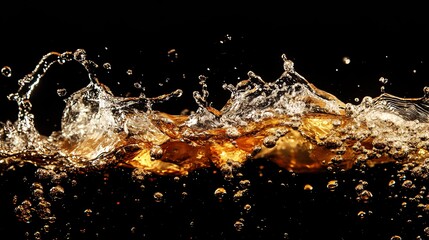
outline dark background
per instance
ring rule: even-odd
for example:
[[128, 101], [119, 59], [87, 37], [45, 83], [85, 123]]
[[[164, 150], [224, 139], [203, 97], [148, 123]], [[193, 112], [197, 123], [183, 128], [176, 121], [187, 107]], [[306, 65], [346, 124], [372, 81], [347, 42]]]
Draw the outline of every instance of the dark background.
[[[15, 103], [8, 101], [4, 96], [17, 89], [16, 81], [32, 70], [43, 55], [51, 51], [73, 51], [79, 48], [85, 49], [90, 59], [101, 65], [107, 62], [113, 66], [109, 72], [100, 67], [100, 80], [111, 88], [118, 95], [138, 95], [142, 91], [134, 87], [135, 82], [140, 82], [149, 98], [180, 88], [184, 90], [184, 96], [154, 108], [178, 114], [184, 107], [194, 111], [197, 107], [192, 97], [192, 91], [200, 89], [198, 75], [207, 75], [210, 94], [209, 100], [216, 108], [221, 108], [229, 97], [229, 92], [221, 88], [223, 82], [236, 84], [239, 79], [245, 79], [249, 70], [253, 71], [267, 81], [274, 81], [283, 72], [281, 54], [285, 54], [294, 61], [296, 70], [318, 87], [332, 93], [346, 103], [365, 96], [375, 97], [380, 94], [380, 77], [387, 77], [386, 91], [401, 97], [422, 97], [422, 87], [427, 86], [428, 73], [425, 66], [428, 54], [429, 22], [422, 6], [409, 4], [387, 5], [376, 6], [363, 3], [355, 4], [337, 4], [292, 3], [280, 1], [273, 3], [228, 3], [219, 2], [193, 3], [160, 1], [156, 3], [106, 2], [101, 3], [78, 1], [46, 4], [28, 1], [3, 3], [0, 16], [2, 28], [0, 66], [11, 66], [13, 77], [7, 78], [1, 75], [0, 106], [2, 110], [0, 121], [16, 117]], [[63, 109], [63, 100], [56, 95], [55, 89], [66, 88], [69, 94], [87, 84], [86, 74], [81, 68], [73, 66], [55, 67], [49, 73], [31, 97], [35, 111], [41, 112], [36, 120], [41, 132], [48, 134], [57, 128], [61, 112], [53, 109]], [[350, 65], [342, 63], [343, 56], [351, 59]], [[177, 58], [167, 52], [174, 48]], [[127, 69], [134, 70], [131, 76], [126, 74]]]
[[[423, 86], [429, 85], [428, 61], [429, 23], [424, 6], [406, 4], [376, 6], [364, 3], [346, 5], [340, 4], [289, 3], [285, 1], [248, 3], [220, 2], [175, 3], [163, 2], [130, 3], [126, 1], [108, 2], [60, 1], [48, 4], [33, 1], [15, 2], [10, 1], [0, 5], [0, 66], [11, 66], [12, 77], [0, 76], [0, 122], [16, 119], [16, 104], [7, 100], [6, 95], [17, 90], [17, 80], [32, 71], [42, 56], [51, 51], [73, 51], [78, 48], [85, 49], [90, 59], [101, 65], [107, 62], [113, 67], [110, 71], [100, 68], [99, 77], [115, 94], [123, 96], [138, 96], [142, 90], [134, 87], [134, 83], [141, 83], [147, 96], [152, 97], [180, 88], [185, 92], [181, 98], [154, 105], [155, 109], [179, 114], [185, 108], [195, 110], [197, 106], [192, 98], [192, 91], [199, 90], [198, 75], [207, 75], [210, 95], [209, 99], [215, 107], [221, 108], [230, 95], [220, 87], [224, 83], [237, 83], [239, 79], [245, 79], [249, 70], [253, 71], [267, 81], [274, 81], [283, 72], [281, 54], [285, 54], [294, 61], [296, 70], [316, 86], [333, 94], [345, 102], [353, 102], [366, 96], [377, 97], [380, 93], [380, 77], [388, 78], [385, 91], [401, 97], [423, 97]], [[392, 178], [398, 181], [395, 166], [378, 167], [363, 173], [352, 171], [344, 174], [296, 175], [284, 172], [267, 162], [248, 164], [243, 171], [252, 184], [251, 193], [241, 202], [234, 202], [230, 194], [220, 202], [212, 194], [217, 187], [225, 187], [229, 193], [237, 189], [239, 178], [229, 183], [205, 169], [179, 181], [160, 177], [145, 180], [143, 192], [139, 182], [130, 181], [130, 172], [123, 170], [111, 170], [107, 179], [105, 173], [71, 174], [62, 184], [68, 192], [62, 201], [51, 201], [58, 219], [42, 239], [116, 239], [161, 239], [165, 237], [177, 239], [311, 239], [315, 236], [328, 239], [391, 239], [395, 234], [405, 239], [414, 239], [418, 236], [426, 237], [424, 230], [428, 220], [414, 216], [415, 208], [401, 209], [402, 200], [390, 197], [401, 192], [400, 188], [388, 189], [387, 184]], [[72, 64], [62, 66], [56, 65], [48, 72], [32, 96], [33, 109], [38, 130], [47, 135], [61, 127], [59, 123], [64, 102], [55, 89], [66, 88], [67, 96], [89, 83], [87, 74], [80, 65]], [[45, 222], [36, 220], [30, 224], [18, 223], [14, 215], [11, 199], [15, 194], [22, 200], [29, 196], [31, 183], [37, 180], [32, 166], [1, 175], [1, 216], [6, 224], [0, 225], [0, 235], [10, 234], [18, 238], [29, 232], [29, 239], [35, 239], [34, 234]], [[369, 204], [357, 203], [354, 188], [361, 179], [369, 181], [374, 197]], [[336, 178], [343, 184], [335, 193], [326, 189], [327, 181]], [[235, 231], [233, 224], [240, 217], [245, 219], [244, 231]], [[156, 190], [163, 192], [165, 197], [161, 204], [153, 202], [153, 194]], [[254, 207], [250, 215], [242, 214], [243, 203], [250, 203]], [[356, 215], [361, 209], [370, 215], [361, 221]], [[315, 188], [314, 192], [301, 191], [308, 182]], [[48, 179], [42, 181], [47, 191], [54, 184]], [[88, 208], [93, 209], [93, 215], [88, 217], [83, 211]], [[350, 57], [350, 64], [345, 64], [342, 57]], [[167, 52], [175, 48], [177, 58]], [[70, 183], [70, 178], [78, 181], [77, 187]], [[129, 69], [133, 70], [132, 76], [125, 73]], [[184, 198], [182, 192], [187, 192], [189, 197]]]

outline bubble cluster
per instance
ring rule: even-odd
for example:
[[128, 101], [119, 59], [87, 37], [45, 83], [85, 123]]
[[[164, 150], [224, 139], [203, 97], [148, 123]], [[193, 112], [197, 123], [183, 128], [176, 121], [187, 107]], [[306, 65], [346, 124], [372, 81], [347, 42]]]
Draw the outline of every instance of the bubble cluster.
[[[139, 188], [139, 194], [118, 198], [113, 191], [100, 197], [104, 190], [99, 186], [93, 193], [95, 198], [105, 198], [112, 201], [112, 212], [124, 207], [131, 202], [139, 206], [147, 203], [160, 208], [171, 200], [184, 205], [197, 194], [184, 183], [182, 178], [193, 176], [195, 181], [206, 171], [219, 178], [222, 184], [211, 184], [207, 191], [219, 207], [230, 210], [234, 205], [237, 215], [229, 225], [238, 235], [255, 226], [260, 232], [269, 231], [269, 223], [262, 217], [256, 225], [251, 220], [262, 207], [254, 203], [259, 196], [253, 195], [254, 188], [261, 187], [267, 192], [274, 186], [281, 186], [284, 192], [295, 190], [310, 202], [315, 200], [316, 193], [327, 193], [330, 199], [345, 192], [342, 197], [357, 204], [351, 215], [363, 223], [370, 221], [376, 212], [371, 206], [381, 198], [377, 191], [387, 192], [387, 201], [401, 211], [397, 215], [415, 211], [415, 218], [404, 219], [404, 223], [418, 222], [429, 216], [429, 205], [426, 187], [429, 176], [429, 110], [427, 88], [421, 98], [401, 98], [384, 92], [378, 97], [363, 96], [361, 103], [357, 97], [354, 103], [344, 103], [331, 94], [317, 88], [295, 70], [294, 62], [282, 55], [284, 72], [274, 81], [268, 82], [250, 70], [246, 80], [222, 86], [232, 95], [221, 109], [214, 108], [209, 100], [208, 77], [201, 75], [197, 77], [202, 91], [194, 91], [193, 96], [198, 108], [185, 114], [175, 115], [153, 109], [154, 104], [182, 96], [181, 89], [156, 97], [124, 97], [116, 96], [98, 78], [96, 72], [98, 65], [89, 59], [84, 48], [71, 52], [52, 52], [44, 56], [34, 70], [18, 81], [19, 90], [9, 95], [8, 99], [18, 103], [18, 120], [0, 124], [0, 167], [5, 172], [29, 165], [34, 167], [34, 182], [23, 181], [30, 190], [26, 193], [13, 196], [14, 213], [19, 222], [30, 224], [36, 222], [39, 226], [26, 235], [42, 240], [46, 233], [53, 231], [61, 204], [81, 201], [80, 195], [72, 192], [74, 188], [91, 192], [70, 175], [90, 177], [97, 172], [106, 186], [114, 180], [108, 171], [129, 171], [130, 184]], [[73, 93], [65, 88], [56, 89], [57, 95], [65, 99], [65, 107], [61, 120], [61, 129], [48, 136], [41, 135], [35, 127], [31, 95], [52, 65], [76, 61], [87, 71], [90, 79], [88, 85]], [[379, 167], [393, 166], [401, 169], [382, 179], [381, 189], [368, 179], [366, 174]], [[99, 213], [98, 206], [88, 205], [77, 211], [89, 226]], [[254, 180], [242, 173], [244, 168], [259, 161], [262, 165], [255, 172], [258, 179]], [[176, 189], [170, 192], [163, 191], [161, 177], [169, 178]], [[168, 61], [177, 62], [179, 56], [176, 48], [167, 52]], [[137, 223], [126, 227], [133, 234], [138, 234], [141, 229]], [[0, 72], [6, 77], [11, 77], [11, 69], [5, 65]], [[420, 237], [428, 237], [428, 227], [420, 227]], [[325, 178], [313, 182], [311, 174], [324, 174]], [[191, 229], [197, 228], [198, 223], [190, 216], [188, 220]], [[89, 234], [87, 226], [80, 226], [79, 230], [82, 235]], [[280, 170], [274, 173], [264, 168], [264, 164]], [[379, 80], [384, 87], [389, 81], [382, 76]], [[110, 70], [112, 66], [107, 62], [102, 65], [105, 70]], [[134, 87], [144, 89], [141, 82], [135, 82]], [[400, 235], [391, 235], [389, 239], [402, 239]], [[343, 63], [350, 64], [350, 58], [344, 56]], [[139, 213], [139, 221], [145, 221], [145, 215]], [[283, 231], [283, 239], [293, 238]], [[125, 74], [133, 75], [133, 69], [128, 69]], [[227, 35], [222, 45], [231, 40]], [[353, 175], [352, 179], [343, 178], [347, 174]], [[303, 181], [301, 176], [311, 176]]]

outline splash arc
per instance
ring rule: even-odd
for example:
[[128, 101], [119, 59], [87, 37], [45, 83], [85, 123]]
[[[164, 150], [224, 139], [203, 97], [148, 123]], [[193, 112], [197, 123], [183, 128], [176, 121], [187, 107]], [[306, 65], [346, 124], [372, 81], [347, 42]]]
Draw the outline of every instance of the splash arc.
[[[152, 104], [183, 95], [181, 89], [157, 97], [149, 98], [145, 96], [131, 97], [116, 96], [100, 81], [95, 73], [98, 65], [87, 58], [83, 48], [72, 52], [50, 52], [43, 57], [33, 71], [18, 81], [18, 91], [9, 95], [9, 99], [17, 102], [19, 112], [18, 121], [2, 123], [0, 131], [0, 164], [2, 169], [25, 162], [48, 168], [60, 168], [68, 170], [101, 168], [113, 166], [140, 169], [149, 173], [164, 175], [186, 175], [193, 170], [214, 166], [226, 174], [248, 161], [268, 159], [288, 171], [309, 173], [331, 170], [347, 170], [358, 165], [372, 166], [389, 162], [423, 164], [425, 159], [429, 157], [429, 117], [429, 107], [426, 88], [423, 98], [400, 98], [386, 93], [374, 98], [367, 96], [360, 104], [344, 103], [332, 94], [319, 89], [296, 71], [292, 61], [282, 54], [284, 71], [279, 78], [272, 82], [267, 82], [250, 70], [248, 78], [233, 85], [224, 85], [224, 89], [231, 92], [230, 98], [221, 109], [214, 109], [207, 100], [208, 94], [205, 76], [200, 76], [201, 92], [193, 92], [198, 109], [189, 115], [175, 115], [153, 109]], [[80, 63], [87, 72], [90, 80], [88, 85], [72, 94], [66, 101], [61, 123], [61, 130], [48, 136], [40, 135], [34, 126], [30, 95], [53, 64], [65, 64], [72, 61]]]

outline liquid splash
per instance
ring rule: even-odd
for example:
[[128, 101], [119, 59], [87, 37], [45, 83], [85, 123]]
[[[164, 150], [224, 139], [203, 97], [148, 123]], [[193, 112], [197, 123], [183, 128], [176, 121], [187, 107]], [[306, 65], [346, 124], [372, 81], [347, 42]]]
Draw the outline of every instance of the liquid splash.
[[[335, 232], [333, 224], [322, 224], [330, 209], [342, 208], [340, 202], [351, 209], [344, 210], [349, 219], [354, 219], [350, 212], [355, 211], [356, 225], [371, 219], [373, 213], [387, 205], [387, 216], [379, 216], [383, 224], [406, 226], [411, 220], [418, 224], [411, 229], [418, 234], [417, 239], [429, 236], [429, 229], [425, 220], [429, 212], [427, 181], [429, 177], [429, 89], [425, 87], [421, 98], [401, 98], [384, 92], [375, 98], [365, 96], [359, 104], [344, 103], [335, 96], [318, 88], [297, 72], [292, 61], [283, 54], [283, 73], [273, 82], [266, 81], [252, 71], [248, 71], [248, 78], [234, 85], [226, 84], [222, 87], [230, 93], [230, 98], [222, 108], [216, 110], [208, 100], [207, 76], [199, 76], [201, 90], [192, 93], [198, 108], [189, 115], [176, 115], [154, 109], [152, 105], [182, 96], [181, 89], [155, 97], [148, 97], [143, 94], [135, 97], [116, 96], [97, 76], [98, 64], [88, 58], [85, 50], [79, 49], [73, 52], [51, 52], [43, 56], [34, 70], [18, 81], [18, 90], [7, 97], [18, 106], [18, 120], [0, 123], [0, 176], [13, 176], [16, 170], [30, 165], [30, 174], [23, 177], [23, 189], [13, 189], [9, 200], [13, 203], [16, 219], [26, 227], [25, 239], [41, 239], [46, 236], [68, 239], [72, 236], [88, 236], [86, 231], [96, 231], [92, 235], [96, 238], [104, 232], [109, 239], [112, 233], [104, 229], [91, 229], [92, 220], [103, 226], [110, 225], [110, 218], [118, 217], [119, 235], [138, 236], [139, 231], [144, 231], [139, 239], [146, 238], [145, 228], [154, 230], [153, 238], [157, 240], [166, 220], [162, 218], [161, 224], [155, 220], [165, 212], [160, 206], [168, 201], [177, 203], [180, 209], [179, 232], [187, 240], [182, 228], [193, 230], [199, 224], [193, 211], [213, 209], [212, 214], [226, 209], [230, 201], [241, 210], [229, 226], [237, 233], [254, 237], [254, 232], [245, 233], [254, 224], [259, 234], [266, 228], [269, 236], [276, 234], [263, 224], [271, 220], [272, 227], [284, 232], [274, 238], [291, 239], [309, 230], [303, 227], [308, 219], [302, 219], [302, 212], [310, 212], [311, 219], [319, 219], [314, 226], [329, 226], [328, 233]], [[66, 98], [60, 128], [49, 135], [40, 134], [35, 127], [31, 96], [52, 66], [71, 63], [79, 63], [89, 76], [89, 83]], [[247, 164], [259, 162], [274, 164], [281, 170], [258, 167], [258, 171], [250, 170], [244, 174], [239, 170]], [[224, 182], [212, 185], [203, 177], [197, 177], [200, 170], [210, 169], [210, 179], [220, 173]], [[115, 170], [126, 177], [124, 169], [129, 170], [132, 181], [125, 180], [131, 187], [129, 192], [120, 180], [115, 189]], [[268, 211], [281, 212], [278, 216], [303, 220], [284, 220], [277, 229], [275, 221], [266, 216]], [[394, 172], [376, 171], [377, 176], [370, 178], [371, 170], [394, 165]], [[204, 198], [202, 206], [199, 198], [207, 190], [217, 202]], [[401, 233], [390, 229], [387, 234], [393, 239], [400, 239]], [[327, 210], [311, 208], [318, 199]], [[223, 237], [224, 229], [215, 229], [216, 236]], [[163, 191], [163, 177], [167, 179], [168, 191]], [[273, 193], [269, 190], [277, 183], [281, 189]], [[80, 194], [85, 195], [91, 204], [78, 198]], [[180, 225], [190, 216], [189, 226]], [[95, 190], [87, 183], [95, 179]], [[103, 210], [108, 216], [99, 218], [99, 212]], [[76, 216], [76, 223], [68, 220], [70, 215]], [[396, 219], [394, 223], [384, 222], [385, 218]], [[272, 196], [266, 201], [259, 201], [266, 195]], [[256, 215], [259, 210], [261, 217], [259, 224]], [[103, 189], [108, 182], [113, 188]], [[170, 212], [175, 206], [165, 205]], [[184, 209], [190, 209], [181, 219]], [[133, 192], [135, 184], [140, 191]], [[58, 94], [65, 96], [63, 88]], [[94, 192], [101, 195], [94, 199]], [[123, 210], [127, 205], [132, 211]], [[97, 207], [97, 199], [103, 206]], [[335, 222], [342, 223], [340, 216]], [[380, 205], [371, 205], [380, 200]], [[392, 203], [400, 202], [397, 208]], [[185, 181], [189, 175], [193, 180]], [[363, 233], [367, 228], [358, 229]], [[176, 224], [165, 225], [171, 228]]]
[[[220, 110], [213, 108], [207, 99], [209, 94], [205, 76], [200, 76], [201, 92], [194, 92], [194, 98], [199, 107], [192, 115], [174, 115], [152, 109], [153, 103], [167, 101], [171, 98], [181, 96], [182, 90], [151, 98], [142, 95], [137, 97], [117, 97], [98, 78], [95, 72], [98, 65], [87, 58], [85, 50], [79, 49], [74, 52], [50, 52], [43, 57], [33, 71], [18, 81], [19, 90], [7, 97], [18, 104], [18, 121], [1, 123], [0, 136], [0, 165], [3, 170], [17, 164], [29, 163], [45, 168], [59, 168], [71, 170], [110, 167], [127, 167], [140, 169], [149, 173], [186, 175], [195, 169], [213, 166], [227, 173], [231, 166], [240, 166], [245, 162], [260, 159], [269, 159], [284, 169], [294, 172], [317, 172], [329, 170], [347, 170], [357, 165], [371, 166], [389, 162], [423, 164], [429, 155], [429, 99], [429, 89], [425, 88], [423, 97], [406, 99], [384, 93], [375, 98], [365, 97], [360, 104], [344, 103], [331, 94], [319, 89], [294, 70], [294, 63], [283, 54], [284, 73], [274, 82], [266, 82], [261, 77], [250, 71], [247, 79], [234, 85], [226, 84], [222, 87], [231, 93], [230, 98]], [[67, 99], [61, 122], [61, 130], [46, 136], [39, 134], [35, 127], [30, 95], [53, 64], [66, 64], [71, 61], [80, 63], [87, 72], [90, 80], [87, 86], [74, 93]]]

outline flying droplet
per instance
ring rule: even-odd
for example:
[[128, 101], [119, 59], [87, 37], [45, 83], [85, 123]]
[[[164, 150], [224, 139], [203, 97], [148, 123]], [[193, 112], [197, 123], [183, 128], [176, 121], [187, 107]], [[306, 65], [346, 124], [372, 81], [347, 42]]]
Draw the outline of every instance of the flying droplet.
[[294, 72], [294, 62], [288, 59], [287, 60], [286, 54], [282, 54], [282, 56], [281, 56], [284, 62], [283, 65], [285, 72]]
[[103, 64], [103, 68], [108, 69], [106, 70], [111, 70], [111, 64], [107, 62]]
[[136, 89], [141, 89], [142, 87], [141, 83], [140, 82], [136, 82], [133, 84]]
[[351, 60], [348, 56], [344, 56], [342, 59], [343, 63], [346, 64], [350, 64]]
[[62, 89], [57, 89], [57, 92], [58, 96], [63, 97], [67, 94], [67, 90], [64, 88], [60, 88]]
[[79, 62], [85, 61], [87, 56], [86, 51], [83, 49], [78, 49], [74, 52], [73, 56], [74, 54], [74, 59]]
[[379, 80], [379, 82], [383, 83], [381, 84], [386, 84], [388, 81], [388, 79], [384, 77], [380, 77]]
[[4, 66], [1, 70], [2, 75], [6, 77], [11, 77], [12, 75], [12, 69], [8, 66]]
[[171, 61], [169, 62], [173, 62], [178, 59], [178, 54], [176, 50], [177, 49], [170, 49], [167, 53], [168, 59]]

